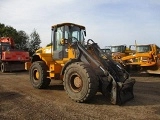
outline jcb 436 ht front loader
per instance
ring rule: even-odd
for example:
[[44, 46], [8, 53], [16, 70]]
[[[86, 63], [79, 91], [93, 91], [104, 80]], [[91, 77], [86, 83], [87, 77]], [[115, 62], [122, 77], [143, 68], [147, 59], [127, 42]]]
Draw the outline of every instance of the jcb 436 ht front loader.
[[71, 23], [63, 23], [52, 26], [52, 53], [36, 53], [33, 57], [31, 66], [29, 67], [30, 63], [27, 63], [25, 67], [30, 68], [30, 80], [32, 84], [35, 88], [46, 88], [50, 83], [51, 79], [58, 80], [63, 79], [64, 88], [66, 92], [70, 98], [77, 102], [85, 102], [92, 98], [96, 93], [99, 89], [105, 96], [110, 97], [111, 103], [116, 104], [121, 104], [134, 97], [133, 92], [133, 88], [135, 81], [134, 79], [130, 79], [128, 73], [123, 69], [109, 57], [104, 53], [101, 50], [97, 44], [92, 40], [88, 40], [87, 45], [84, 45], [84, 38], [86, 34], [84, 26], [79, 25]]

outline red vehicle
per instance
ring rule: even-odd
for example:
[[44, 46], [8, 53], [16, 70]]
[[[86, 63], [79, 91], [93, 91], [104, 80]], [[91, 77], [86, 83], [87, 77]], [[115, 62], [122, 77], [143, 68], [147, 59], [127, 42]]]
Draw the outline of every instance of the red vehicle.
[[14, 71], [25, 70], [25, 62], [29, 61], [30, 57], [29, 56], [29, 52], [26, 52], [22, 50], [19, 50], [15, 49], [15, 44], [13, 39], [9, 37], [1, 37], [0, 40], [0, 64], [1, 72]]

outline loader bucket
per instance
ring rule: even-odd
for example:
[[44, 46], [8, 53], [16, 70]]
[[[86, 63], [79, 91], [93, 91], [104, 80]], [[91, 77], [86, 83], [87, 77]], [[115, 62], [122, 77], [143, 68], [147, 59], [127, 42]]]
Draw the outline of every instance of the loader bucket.
[[120, 84], [118, 83], [117, 89], [118, 87], [117, 92], [117, 104], [119, 105], [123, 104], [128, 101], [134, 98], [133, 89], [133, 87], [135, 83], [135, 79], [130, 79], [121, 84], [120, 82]]
[[124, 83], [122, 82], [116, 82], [114, 79], [113, 81], [109, 83], [105, 80], [104, 79], [100, 81], [102, 81], [102, 84], [101, 91], [104, 96], [108, 98], [109, 97], [110, 97], [110, 101], [112, 104], [116, 104], [121, 105], [130, 100], [134, 98], [133, 89], [133, 87], [135, 83], [135, 79], [127, 79]]

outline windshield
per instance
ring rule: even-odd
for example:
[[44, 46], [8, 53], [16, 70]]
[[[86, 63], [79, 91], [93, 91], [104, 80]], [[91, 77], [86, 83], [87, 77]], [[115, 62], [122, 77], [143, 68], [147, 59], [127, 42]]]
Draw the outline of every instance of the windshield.
[[111, 48], [111, 52], [123, 52], [124, 50], [124, 46], [112, 46]]
[[111, 50], [109, 49], [100, 49], [105, 53], [111, 53]]
[[[80, 42], [84, 42], [84, 30], [79, 28], [78, 26], [65, 26], [65, 39], [73, 38], [73, 37], [76, 38], [78, 38], [76, 39]], [[72, 40], [72, 42], [73, 42], [73, 41]], [[73, 39], [73, 40], [74, 40], [74, 39]]]
[[11, 48], [9, 43], [1, 43], [0, 46], [0, 51], [6, 51], [11, 49], [9, 48]]
[[[85, 29], [81, 29], [79, 26], [73, 25], [64, 25], [66, 26], [62, 26], [58, 27], [53, 35], [54, 39], [55, 39], [53, 44], [54, 46], [54, 50], [62, 50], [62, 46], [65, 45], [61, 43], [64, 41], [64, 42], [67, 41], [66, 44], [70, 43], [75, 42], [73, 41], [77, 39], [80, 43], [81, 42], [84, 46], [84, 39], [85, 33], [84, 35]], [[74, 39], [75, 37], [76, 39]]]
[[150, 45], [146, 45], [144, 46], [138, 46], [136, 47], [136, 51], [140, 53], [145, 52], [149, 52], [151, 50]]

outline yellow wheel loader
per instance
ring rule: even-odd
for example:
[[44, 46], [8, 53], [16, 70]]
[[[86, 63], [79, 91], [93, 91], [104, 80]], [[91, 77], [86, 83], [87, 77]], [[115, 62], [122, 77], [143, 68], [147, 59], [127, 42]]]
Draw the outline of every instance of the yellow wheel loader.
[[51, 79], [56, 80], [63, 80], [64, 88], [69, 97], [73, 100], [77, 102], [86, 102], [92, 98], [99, 90], [102, 94], [109, 98], [112, 104], [122, 104], [127, 101], [134, 97], [133, 91], [133, 87], [135, 83], [135, 79], [131, 79], [128, 73], [122, 68], [117, 64], [109, 57], [101, 51], [100, 47], [94, 41], [90, 39], [87, 41], [87, 45], [85, 44], [84, 39], [86, 35], [85, 27], [83, 26], [72, 23], [63, 23], [52, 26], [52, 38], [51, 42], [52, 44], [51, 53], [45, 53], [41, 52], [33, 54], [31, 63], [26, 63], [26, 69], [29, 69], [30, 80], [33, 86], [34, 87], [40, 89], [48, 87], [50, 83]]
[[[113, 46], [106, 46], [105, 49], [102, 49], [103, 51], [109, 54], [110, 53], [111, 55], [113, 60], [115, 60], [115, 61], [120, 63], [121, 62], [121, 58], [127, 56], [133, 52], [125, 45], [115, 45]], [[110, 50], [110, 52], [108, 51]], [[107, 51], [104, 51], [105, 50]]]
[[147, 44], [145, 45], [135, 45], [135, 52], [131, 55], [125, 57], [121, 57], [123, 58], [121, 59], [123, 63], [123, 65], [128, 66], [129, 66], [131, 71], [133, 68], [137, 70], [139, 69], [140, 71], [145, 72], [152, 74], [160, 74], [160, 48], [155, 44]]

